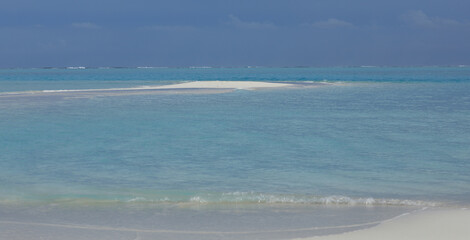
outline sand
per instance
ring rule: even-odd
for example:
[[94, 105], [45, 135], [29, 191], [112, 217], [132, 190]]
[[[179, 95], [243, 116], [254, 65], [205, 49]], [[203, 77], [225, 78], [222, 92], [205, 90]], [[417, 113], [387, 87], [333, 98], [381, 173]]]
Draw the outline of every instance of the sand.
[[[38, 239], [61, 240], [110, 239], [117, 240], [140, 239], [138, 240], [165, 239], [179, 240], [192, 239], [208, 240], [229, 239], [235, 240], [246, 239], [289, 239], [338, 232], [349, 229], [362, 229], [341, 234], [306, 238], [296, 240], [394, 240], [468, 240], [470, 235], [470, 210], [456, 209], [437, 209], [419, 210], [407, 215], [402, 215], [389, 220], [378, 222], [370, 222], [337, 226], [329, 223], [324, 226], [310, 227], [292, 225], [291, 219], [314, 218], [321, 212], [315, 211], [304, 214], [300, 212], [289, 213], [281, 209], [275, 209], [267, 214], [259, 216], [257, 211], [239, 212], [224, 211], [214, 215], [211, 211], [182, 208], [175, 209], [166, 207], [149, 209], [132, 206], [132, 210], [123, 208], [115, 209], [115, 206], [103, 207], [90, 206], [70, 207], [39, 206], [39, 211], [33, 207], [6, 208], [2, 209], [0, 204], [0, 239], [14, 239], [29, 240]], [[260, 227], [252, 228], [245, 224], [247, 220]], [[282, 222], [273, 222], [271, 217], [283, 218]], [[276, 229], [268, 225], [279, 224]], [[380, 224], [374, 227], [363, 229], [376, 224]]]
[[168, 89], [191, 88], [221, 88], [236, 89], [255, 90], [253, 89], [268, 88], [291, 87], [296, 86], [294, 84], [282, 83], [247, 81], [196, 81], [194, 82], [190, 82], [178, 84], [167, 85], [155, 87], [152, 87], [152, 89]]
[[212, 94], [229, 92], [240, 89], [247, 90], [269, 89], [276, 88], [291, 88], [314, 87], [322, 85], [326, 85], [326, 83], [292, 83], [294, 84], [284, 83], [262, 82], [252, 81], [195, 81], [176, 84], [164, 85], [141, 86], [124, 88], [90, 89], [71, 89], [49, 90], [36, 90], [30, 91], [8, 92], [0, 93], [0, 98], [31, 97], [37, 97], [60, 96], [70, 98], [83, 97], [106, 96], [139, 95], [152, 94]]
[[384, 222], [372, 228], [349, 232], [342, 234], [316, 237], [297, 239], [295, 240], [377, 240], [375, 239], [385, 240], [466, 240], [470, 239], [470, 209], [454, 209], [452, 210], [427, 210], [395, 218]]

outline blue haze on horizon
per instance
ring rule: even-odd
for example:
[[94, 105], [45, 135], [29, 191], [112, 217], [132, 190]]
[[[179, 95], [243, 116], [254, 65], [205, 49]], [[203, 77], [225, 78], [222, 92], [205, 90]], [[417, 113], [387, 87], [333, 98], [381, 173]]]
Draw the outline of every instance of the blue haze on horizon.
[[237, 1], [217, 0], [191, 1], [187, 0], [161, 1], [138, 0], [134, 1], [74, 1], [52, 0], [39, 1], [27, 0], [3, 0], [0, 4], [0, 68], [18, 67], [111, 66], [246, 66], [250, 65], [265, 66], [344, 66], [377, 65], [399, 66], [412, 65], [470, 65], [470, 0], [429, 1], [415, 0], [380, 1], [372, 0], [320, 0], [316, 1], [298, 0], [294, 1], [278, 0]]

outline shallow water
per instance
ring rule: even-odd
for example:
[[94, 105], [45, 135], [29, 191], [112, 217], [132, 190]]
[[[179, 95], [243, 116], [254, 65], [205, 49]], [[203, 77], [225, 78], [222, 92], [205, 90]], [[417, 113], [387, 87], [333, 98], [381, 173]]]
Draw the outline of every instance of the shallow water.
[[208, 206], [204, 205], [177, 205], [173, 204], [133, 205], [88, 205], [79, 207], [75, 205], [49, 206], [28, 205], [16, 206], [0, 206], [0, 237], [6, 239], [36, 239], [42, 237], [49, 239], [194, 239], [286, 239], [338, 233], [375, 226], [379, 222], [413, 210], [413, 208], [393, 207], [359, 207], [274, 205], [268, 206], [248, 204], [236, 206], [224, 204]]
[[[156, 215], [163, 211], [171, 212], [177, 221], [157, 220], [162, 224], [185, 228], [184, 216], [197, 216], [197, 223], [229, 218], [234, 220], [226, 225], [236, 229], [254, 217], [243, 212], [254, 203], [256, 215], [267, 216], [279, 209], [272, 204], [292, 204], [299, 209], [307, 208], [316, 213], [320, 208], [332, 216], [332, 225], [342, 225], [341, 219], [354, 219], [361, 223], [361, 212], [365, 209], [364, 219], [387, 218], [418, 207], [442, 205], [469, 205], [470, 193], [470, 74], [470, 68], [384, 68], [266, 69], [33, 69], [0, 70], [0, 163], [0, 200], [3, 204], [1, 220], [28, 219], [22, 211], [34, 216], [46, 208], [42, 223], [55, 213], [88, 223], [88, 219], [74, 214], [94, 214], [109, 226], [116, 217], [106, 209], [116, 204], [127, 209], [129, 205], [150, 207]], [[252, 80], [297, 82], [316, 81], [335, 83], [312, 88], [219, 92], [145, 92], [131, 95], [123, 94], [108, 95], [92, 94], [78, 96], [74, 93], [10, 96], [11, 92], [39, 90], [115, 88], [166, 84], [193, 80]], [[292, 214], [292, 226], [319, 226], [315, 214]], [[169, 205], [188, 205], [201, 208], [194, 212], [165, 208]], [[46, 210], [51, 206], [84, 206], [81, 210]], [[289, 220], [265, 223], [265, 227], [273, 229], [286, 224]], [[132, 220], [122, 220], [129, 225], [147, 211], [137, 210]], [[234, 205], [243, 210], [238, 221], [235, 216]], [[101, 206], [100, 211], [88, 209], [89, 204]], [[249, 225], [262, 230], [264, 223]], [[331, 206], [342, 206], [339, 214]], [[195, 224], [195, 229], [206, 229], [201, 225]], [[221, 211], [219, 204], [229, 206]], [[31, 204], [35, 206], [19, 212]], [[374, 211], [365, 206], [373, 206]], [[223, 229], [222, 224], [215, 229]]]

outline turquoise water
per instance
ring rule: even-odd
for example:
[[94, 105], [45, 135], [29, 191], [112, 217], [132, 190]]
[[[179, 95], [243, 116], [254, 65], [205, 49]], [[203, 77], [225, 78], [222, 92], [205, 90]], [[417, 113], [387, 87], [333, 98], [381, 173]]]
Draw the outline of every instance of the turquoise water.
[[[286, 203], [304, 205], [373, 205], [424, 206], [444, 204], [470, 204], [470, 68], [306, 68], [114, 69], [0, 69], [0, 201], [4, 203], [90, 203], [163, 204], [172, 203], [205, 204], [216, 203], [231, 204], [254, 203], [261, 204]], [[313, 81], [335, 83], [315, 88], [284, 89], [251, 91], [241, 90], [216, 94], [152, 94], [78, 97], [70, 94], [36, 96], [32, 95], [13, 96], [6, 93], [35, 90], [96, 89], [159, 85], [199, 80], [214, 80], [304, 82]]]

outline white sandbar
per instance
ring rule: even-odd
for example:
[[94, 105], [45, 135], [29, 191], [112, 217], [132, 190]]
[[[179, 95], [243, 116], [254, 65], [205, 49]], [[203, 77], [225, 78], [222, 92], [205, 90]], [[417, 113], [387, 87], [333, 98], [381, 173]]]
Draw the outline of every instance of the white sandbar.
[[470, 210], [466, 209], [457, 209], [453, 210], [427, 210], [396, 218], [382, 223], [377, 226], [370, 228], [341, 234], [308, 238], [304, 238], [303, 240], [387, 240], [442, 240], [446, 239], [459, 240], [466, 240], [470, 239]]
[[192, 82], [160, 86], [151, 88], [156, 89], [169, 89], [192, 88], [215, 88], [236, 89], [242, 89], [249, 90], [263, 88], [272, 88], [289, 87], [293, 87], [295, 84], [279, 83], [268, 82], [246, 81], [196, 81]]
[[268, 82], [246, 81], [195, 81], [191, 82], [188, 82], [176, 84], [164, 85], [140, 86], [135, 87], [119, 88], [93, 89], [71, 89], [49, 90], [40, 90], [11, 92], [0, 92], [0, 97], [42, 96], [60, 95], [69, 94], [74, 94], [82, 96], [104, 96], [127, 95], [152, 94], [165, 93], [169, 94], [190, 93], [198, 94], [205, 93], [216, 93], [229, 92], [238, 89], [251, 90], [273, 88], [289, 88], [316, 87], [322, 85], [326, 85], [326, 83], [280, 83]]

